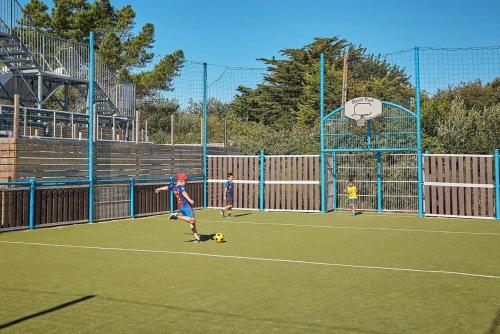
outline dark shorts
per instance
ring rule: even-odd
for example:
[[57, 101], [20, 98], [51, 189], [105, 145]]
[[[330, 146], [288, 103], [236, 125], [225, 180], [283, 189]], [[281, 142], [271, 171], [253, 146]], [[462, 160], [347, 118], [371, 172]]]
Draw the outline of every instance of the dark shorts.
[[357, 199], [348, 199], [348, 204], [349, 206], [356, 205], [357, 205], [358, 201]]
[[233, 196], [231, 195], [232, 196], [227, 196], [226, 201], [226, 205], [233, 205]]
[[189, 207], [185, 207], [178, 210], [182, 215], [190, 218], [194, 218], [194, 213], [193, 209]]

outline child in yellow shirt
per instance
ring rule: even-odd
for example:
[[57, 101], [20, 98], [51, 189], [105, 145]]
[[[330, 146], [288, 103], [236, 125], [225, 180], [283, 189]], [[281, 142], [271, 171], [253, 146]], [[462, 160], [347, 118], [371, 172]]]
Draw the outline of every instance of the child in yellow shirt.
[[354, 216], [356, 215], [357, 204], [358, 200], [357, 191], [356, 185], [355, 187], [352, 177], [351, 179], [350, 177], [348, 186], [347, 186], [346, 190], [348, 197], [348, 204], [352, 212], [353, 217]]

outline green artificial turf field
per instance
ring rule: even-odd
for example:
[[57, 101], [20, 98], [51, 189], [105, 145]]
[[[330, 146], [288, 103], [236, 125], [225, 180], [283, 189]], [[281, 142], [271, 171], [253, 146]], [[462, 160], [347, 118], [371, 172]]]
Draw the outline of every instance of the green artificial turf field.
[[13, 333], [381, 333], [500, 333], [500, 223], [495, 221], [444, 219], [420, 219], [412, 216], [364, 214], [354, 217], [345, 213], [325, 214], [234, 212], [237, 217], [223, 220], [215, 210], [196, 211], [201, 234], [224, 233], [227, 243], [217, 244], [211, 240], [194, 245], [187, 224], [179, 221], [169, 222], [166, 216], [0, 234], [0, 263], [1, 271], [0, 332]]

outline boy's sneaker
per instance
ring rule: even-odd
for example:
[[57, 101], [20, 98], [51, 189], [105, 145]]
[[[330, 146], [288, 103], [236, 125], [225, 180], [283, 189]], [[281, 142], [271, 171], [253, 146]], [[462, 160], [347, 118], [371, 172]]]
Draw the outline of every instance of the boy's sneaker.
[[178, 219], [178, 213], [174, 213], [170, 215], [169, 218], [170, 220], [174, 220]]
[[352, 211], [352, 216], [356, 216], [356, 212], [354, 211]]
[[201, 241], [201, 240], [200, 236], [196, 233], [193, 234], [193, 235], [195, 239], [194, 243], [195, 242], [196, 243], [200, 243]]
[[225, 214], [223, 209], [220, 209], [220, 212], [223, 218], [225, 218]]

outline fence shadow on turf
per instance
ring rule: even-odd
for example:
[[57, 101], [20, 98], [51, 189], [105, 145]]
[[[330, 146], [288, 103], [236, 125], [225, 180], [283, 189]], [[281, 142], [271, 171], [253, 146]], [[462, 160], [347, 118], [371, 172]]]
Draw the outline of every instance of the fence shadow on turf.
[[48, 309], [35, 313], [10, 321], [6, 323], [0, 324], [0, 330], [13, 326], [28, 320], [48, 314], [68, 307], [86, 301], [95, 297], [95, 295], [88, 295], [83, 297], [75, 299]]
[[496, 334], [500, 333], [500, 308], [498, 308], [495, 318], [493, 319], [487, 332], [485, 333], [488, 334]]
[[318, 330], [327, 330], [332, 333], [339, 331], [344, 331], [361, 334], [391, 334], [396, 332], [384, 331], [384, 332], [367, 329], [352, 327], [347, 327], [314, 323], [274, 319], [269, 317], [254, 317], [241, 314], [231, 313], [226, 313], [218, 311], [213, 311], [187, 307], [182, 307], [166, 304], [160, 304], [148, 302], [134, 301], [119, 298], [107, 297], [99, 297], [99, 299], [106, 300], [110, 302], [123, 303], [138, 306], [142, 306], [158, 308], [190, 314], [209, 315], [211, 318], [218, 317], [225, 319], [223, 320], [234, 319], [244, 320], [252, 322], [265, 322], [283, 326], [289, 329], [292, 327], [303, 327], [306, 333], [313, 333]]
[[[0, 325], [0, 330], [27, 320], [53, 312], [61, 309], [87, 300], [96, 297], [101, 300], [117, 303], [121, 303], [143, 307], [150, 307], [164, 309], [173, 311], [208, 315], [212, 317], [221, 317], [225, 319], [237, 319], [251, 321], [271, 322], [277, 325], [282, 325], [288, 328], [291, 326], [304, 327], [309, 332], [313, 332], [316, 330], [328, 330], [333, 333], [336, 331], [346, 331], [361, 334], [389, 334], [394, 332], [384, 332], [360, 328], [348, 327], [293, 321], [280, 320], [269, 318], [254, 317], [242, 314], [226, 313], [200, 309], [183, 307], [172, 305], [138, 301], [133, 301], [125, 299], [92, 295], [88, 295], [40, 312]], [[47, 291], [13, 288], [7, 288], [9, 290], [32, 293], [53, 294], [63, 296], [73, 296], [70, 294], [62, 293], [54, 291]], [[495, 333], [493, 328], [493, 332], [488, 332], [488, 334]]]

